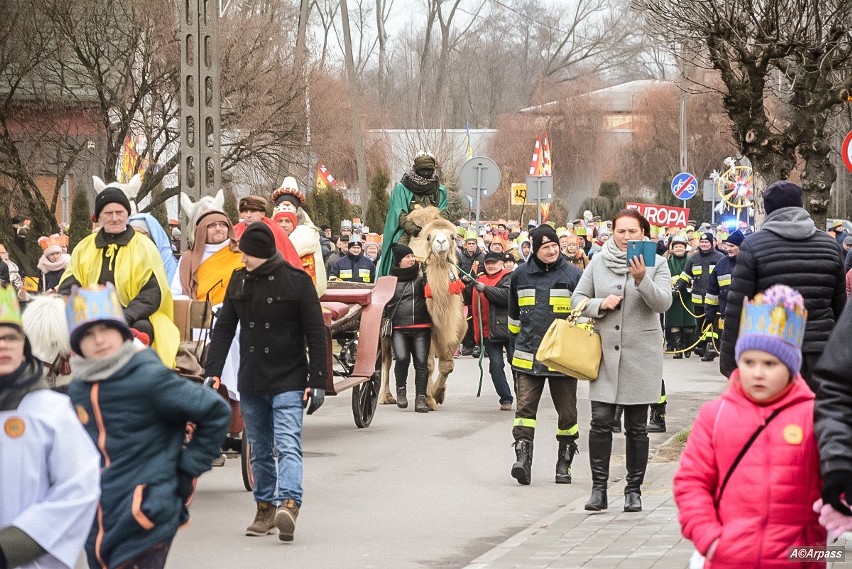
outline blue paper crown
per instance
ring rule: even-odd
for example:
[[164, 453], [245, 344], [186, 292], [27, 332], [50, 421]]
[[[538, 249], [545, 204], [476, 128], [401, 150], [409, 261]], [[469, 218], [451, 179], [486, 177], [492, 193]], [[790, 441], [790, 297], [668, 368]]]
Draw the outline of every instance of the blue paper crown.
[[97, 286], [82, 288], [75, 288], [70, 297], [66, 309], [66, 317], [71, 335], [82, 325], [97, 321], [111, 321], [126, 327], [126, 323], [123, 313], [123, 309], [114, 288], [110, 282], [105, 286]]
[[807, 311], [800, 307], [791, 308], [780, 304], [765, 303], [763, 295], [759, 293], [752, 301], [744, 304], [742, 314], [739, 336], [754, 335], [772, 336], [788, 342], [800, 348], [802, 347], [807, 317]]

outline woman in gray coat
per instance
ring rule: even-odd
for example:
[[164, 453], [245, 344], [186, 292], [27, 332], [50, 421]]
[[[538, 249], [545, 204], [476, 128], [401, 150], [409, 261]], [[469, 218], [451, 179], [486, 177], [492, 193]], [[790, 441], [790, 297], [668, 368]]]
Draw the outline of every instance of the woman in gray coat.
[[607, 484], [612, 446], [612, 427], [617, 405], [623, 406], [627, 469], [624, 512], [641, 512], [641, 488], [648, 460], [649, 442], [646, 427], [649, 404], [658, 401], [663, 367], [663, 338], [659, 315], [667, 310], [672, 303], [670, 271], [664, 258], [657, 255], [653, 267], [648, 267], [641, 256], [632, 258], [628, 266], [626, 251], [628, 240], [643, 240], [650, 235], [650, 223], [637, 210], [624, 210], [615, 216], [613, 223], [613, 236], [593, 258], [573, 293], [572, 305], [576, 306], [588, 299], [582, 314], [597, 320], [595, 329], [600, 334], [603, 354], [598, 379], [589, 385], [592, 415], [589, 437], [589, 451], [593, 485], [591, 498], [585, 506], [586, 510], [599, 511], [607, 508]]

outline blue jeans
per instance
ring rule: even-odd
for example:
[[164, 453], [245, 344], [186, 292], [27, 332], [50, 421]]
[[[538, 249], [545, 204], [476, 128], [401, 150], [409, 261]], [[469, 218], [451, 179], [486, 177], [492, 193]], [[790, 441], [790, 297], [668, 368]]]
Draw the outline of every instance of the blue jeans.
[[[241, 404], [248, 440], [251, 445], [251, 466], [255, 481], [253, 494], [255, 501], [273, 503], [277, 506], [288, 499], [292, 499], [301, 506], [303, 492], [302, 487], [303, 467], [302, 460], [301, 437], [303, 417], [302, 390], [284, 392], [273, 395], [242, 395]], [[277, 472], [273, 448], [278, 450]]]
[[507, 340], [506, 342], [495, 342], [485, 339], [484, 342], [484, 347], [489, 360], [489, 369], [490, 375], [501, 404], [513, 402], [513, 397], [505, 373], [505, 362], [503, 358], [503, 350], [505, 347], [508, 361], [511, 361], [513, 351], [511, 343]]

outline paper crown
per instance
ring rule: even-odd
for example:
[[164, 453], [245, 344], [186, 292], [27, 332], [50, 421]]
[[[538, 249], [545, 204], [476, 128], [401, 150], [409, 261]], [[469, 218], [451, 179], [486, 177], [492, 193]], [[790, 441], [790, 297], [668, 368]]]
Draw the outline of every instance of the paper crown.
[[75, 287], [70, 295], [66, 309], [66, 318], [68, 325], [72, 349], [78, 351], [79, 341], [82, 334], [89, 325], [96, 322], [110, 323], [123, 330], [129, 331], [118, 296], [112, 284], [107, 282], [106, 286], [96, 285], [84, 288]]
[[54, 234], [50, 236], [43, 236], [39, 237], [38, 242], [43, 252], [47, 249], [52, 246], [67, 246], [69, 240], [67, 235]]
[[17, 290], [12, 286], [0, 286], [0, 325], [8, 325], [15, 326], [22, 329], [22, 323], [21, 312], [17, 297]]
[[474, 230], [468, 230], [470, 231], [466, 231], [464, 236], [466, 241], [469, 240], [478, 240], [478, 235], [476, 231]]
[[807, 317], [807, 312], [804, 306], [804, 302], [800, 294], [791, 288], [783, 285], [776, 285], [764, 292], [758, 294], [750, 301], [744, 304], [742, 314], [739, 336], [741, 338], [748, 335], [758, 335], [774, 337], [785, 341], [799, 348], [802, 346]]

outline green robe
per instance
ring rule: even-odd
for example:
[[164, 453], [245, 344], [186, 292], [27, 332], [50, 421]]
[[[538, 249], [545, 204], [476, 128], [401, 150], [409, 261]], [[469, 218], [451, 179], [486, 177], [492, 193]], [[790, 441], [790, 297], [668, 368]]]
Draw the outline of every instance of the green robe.
[[399, 223], [400, 212], [409, 212], [413, 200], [424, 206], [435, 205], [444, 213], [448, 205], [448, 194], [446, 189], [443, 185], [439, 185], [438, 193], [439, 204], [432, 203], [429, 196], [419, 196], [410, 191], [402, 182], [398, 182], [392, 190], [383, 233], [383, 244], [380, 258], [377, 264], [377, 277], [390, 274], [392, 263], [391, 245], [400, 241], [403, 231]]
[[[673, 292], [673, 301], [671, 306], [665, 315], [665, 325], [669, 328], [673, 327], [682, 328], [693, 328], [697, 325], [695, 319], [689, 312], [696, 313], [690, 294], [686, 293], [682, 294], [683, 300], [682, 304], [677, 292]], [[685, 255], [679, 258], [671, 254], [667, 261], [673, 279], [677, 279], [687, 263], [689, 256]]]

